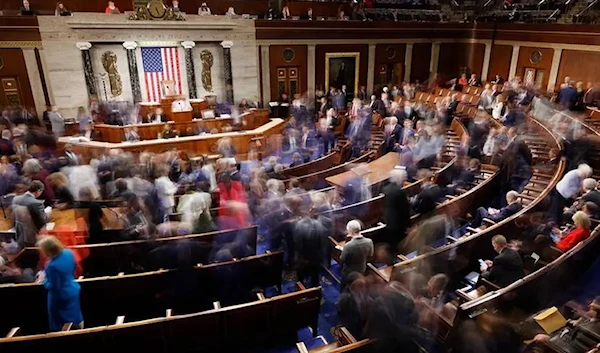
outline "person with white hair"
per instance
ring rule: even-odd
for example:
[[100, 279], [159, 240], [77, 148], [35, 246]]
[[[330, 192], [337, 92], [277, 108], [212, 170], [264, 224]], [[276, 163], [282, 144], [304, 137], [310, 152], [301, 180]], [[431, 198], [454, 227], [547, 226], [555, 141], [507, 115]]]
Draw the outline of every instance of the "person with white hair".
[[372, 240], [364, 237], [361, 233], [362, 225], [358, 220], [352, 220], [347, 223], [346, 229], [347, 233], [347, 238], [350, 238], [344, 246], [341, 252], [340, 261], [342, 268], [342, 278], [341, 285], [343, 289], [348, 284], [348, 278], [351, 273], [356, 272], [363, 274], [365, 273], [367, 261], [374, 253], [374, 246]]
[[384, 213], [384, 218], [386, 226], [385, 237], [386, 235], [386, 241], [390, 246], [393, 252], [397, 246], [406, 236], [406, 231], [410, 224], [410, 205], [407, 194], [403, 189], [404, 184], [408, 177], [406, 170], [400, 168], [391, 170], [389, 179], [390, 184], [384, 187], [383, 192], [385, 196]]
[[398, 124], [398, 120], [395, 116], [391, 116], [386, 119], [388, 121], [384, 128], [385, 138], [384, 145], [385, 143], [385, 148], [384, 152], [386, 153], [394, 151], [398, 144], [400, 136], [402, 136], [402, 127]]
[[484, 218], [486, 218], [492, 221], [497, 223], [515, 214], [521, 210], [522, 206], [519, 193], [511, 189], [506, 195], [507, 206], [500, 209], [489, 208], [479, 207], [471, 223], [472, 228], [476, 228], [480, 226]]
[[552, 196], [552, 200], [550, 210], [550, 216], [551, 220], [557, 223], [561, 216], [564, 208], [567, 205], [568, 201], [578, 195], [582, 188], [582, 184], [585, 179], [591, 177], [593, 173], [592, 168], [586, 164], [580, 164], [577, 168], [566, 173], [561, 180], [557, 183]]

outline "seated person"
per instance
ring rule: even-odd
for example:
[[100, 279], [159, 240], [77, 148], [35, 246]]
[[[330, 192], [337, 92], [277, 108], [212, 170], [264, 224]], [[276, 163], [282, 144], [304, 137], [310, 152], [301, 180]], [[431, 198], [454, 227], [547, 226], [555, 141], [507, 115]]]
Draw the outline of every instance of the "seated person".
[[522, 206], [521, 202], [519, 198], [519, 194], [515, 191], [509, 191], [506, 195], [507, 206], [504, 207], [499, 210], [492, 208], [487, 209], [483, 207], [478, 207], [476, 214], [471, 223], [471, 227], [476, 228], [480, 226], [484, 218], [487, 218], [497, 223], [513, 215], [521, 210]]
[[475, 182], [475, 178], [480, 172], [480, 161], [475, 158], [470, 159], [467, 168], [461, 170], [452, 180], [452, 184], [448, 185], [447, 188], [446, 193], [450, 195], [455, 195], [457, 189], [469, 190]]
[[149, 120], [150, 123], [154, 123], [167, 122], [168, 120], [167, 116], [164, 115], [163, 110], [162, 108], [156, 108], [154, 114], [150, 115]]
[[161, 134], [160, 138], [164, 139], [168, 139], [177, 137], [178, 135], [176, 131], [172, 129], [172, 124], [168, 123], [164, 126], [164, 129], [162, 133]]
[[595, 179], [591, 178], [585, 178], [582, 183], [582, 196], [573, 203], [571, 207], [564, 209], [563, 215], [563, 219], [567, 222], [571, 218], [573, 214], [579, 210], [581, 210], [586, 202], [592, 202], [597, 205], [600, 205], [600, 192], [596, 189], [597, 183]]
[[[590, 325], [590, 324], [594, 325], [600, 317], [600, 296], [597, 296], [591, 301], [587, 307], [581, 305], [577, 303], [571, 302], [566, 303], [565, 306], [574, 309], [576, 316], [580, 316], [576, 319], [571, 319], [567, 321], [567, 326], [575, 327], [575, 330], [570, 330], [570, 334], [563, 334], [563, 330], [554, 331], [556, 334], [552, 337], [546, 334], [537, 334], [534, 338], [535, 341], [547, 341], [556, 342], [561, 347], [569, 346], [573, 348], [573, 351], [582, 351], [581, 342], [577, 342], [577, 338], [574, 334], [577, 330], [578, 327]], [[600, 346], [600, 344], [595, 345], [589, 352], [597, 353]], [[586, 342], [585, 344], [590, 344]]]
[[590, 229], [591, 223], [589, 218], [583, 211], [579, 211], [574, 214], [572, 219], [574, 223], [575, 228], [568, 232], [563, 232], [557, 228], [553, 228], [552, 233], [559, 237], [557, 238], [553, 237], [557, 248], [564, 252], [565, 252], [574, 247], [580, 242], [588, 238], [591, 233]]
[[509, 285], [524, 276], [523, 261], [518, 252], [507, 247], [507, 239], [502, 235], [497, 235], [492, 238], [492, 245], [494, 249], [499, 255], [496, 256], [493, 261], [485, 260], [485, 264], [481, 264], [482, 277], [495, 284], [501, 287]]
[[435, 175], [431, 170], [423, 170], [419, 171], [425, 179], [421, 187], [423, 189], [415, 196], [411, 199], [411, 203], [414, 213], [427, 214], [435, 211], [437, 204], [444, 196], [443, 191], [434, 181]]
[[196, 135], [200, 135], [209, 134], [212, 132], [209, 129], [204, 126], [204, 122], [200, 121], [198, 121], [196, 125], [195, 132]]
[[124, 130], [124, 137], [126, 142], [136, 142], [140, 141], [140, 136], [139, 136], [137, 127], [131, 127], [133, 128], [125, 127]]
[[292, 163], [288, 166], [290, 167], [294, 167], [303, 164], [304, 162], [302, 155], [298, 152], [294, 152], [292, 156]]

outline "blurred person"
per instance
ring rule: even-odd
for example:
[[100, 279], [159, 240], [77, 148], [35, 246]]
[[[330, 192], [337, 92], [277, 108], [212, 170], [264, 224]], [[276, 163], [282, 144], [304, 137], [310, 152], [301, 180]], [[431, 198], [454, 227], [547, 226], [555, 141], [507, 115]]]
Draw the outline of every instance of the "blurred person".
[[160, 135], [160, 138], [165, 139], [169, 139], [174, 138], [178, 136], [178, 133], [172, 128], [172, 124], [168, 123], [164, 125], [163, 130]]
[[404, 184], [407, 179], [407, 174], [405, 170], [395, 169], [390, 172], [389, 184], [384, 187], [383, 190], [385, 204], [384, 209], [384, 219], [386, 226], [385, 232], [386, 236], [386, 241], [393, 252], [397, 251], [397, 246], [406, 236], [406, 231], [410, 224], [410, 206], [407, 195], [403, 189]]
[[163, 123], [168, 121], [168, 118], [162, 113], [164, 112], [162, 108], [156, 108], [153, 114], [151, 116], [150, 114], [149, 121], [151, 123], [159, 123], [163, 122]]
[[11, 130], [6, 129], [2, 130], [0, 142], [0, 155], [5, 156], [11, 156], [15, 154], [14, 145], [12, 139], [12, 135], [10, 131]]
[[366, 270], [366, 266], [368, 259], [374, 255], [374, 246], [372, 240], [364, 237], [361, 233], [362, 226], [359, 221], [353, 220], [348, 222], [346, 229], [347, 233], [346, 238], [349, 238], [342, 250], [340, 257], [340, 263], [342, 267], [342, 276], [341, 287], [344, 288], [349, 284], [349, 277], [351, 273], [356, 272], [364, 274]]
[[551, 203], [549, 211], [549, 218], [557, 224], [560, 219], [564, 208], [568, 201], [581, 192], [583, 180], [592, 176], [593, 172], [592, 168], [586, 164], [580, 164], [577, 168], [566, 173], [560, 181], [556, 185], [551, 197]]
[[67, 177], [62, 173], [58, 172], [52, 174], [48, 177], [49, 185], [53, 188], [56, 199], [54, 205], [56, 208], [61, 209], [69, 208], [73, 206], [75, 201], [73, 196], [70, 191], [68, 187], [69, 182]]
[[577, 211], [572, 218], [575, 228], [568, 233], [564, 232], [557, 228], [553, 228], [552, 232], [559, 238], [555, 240], [557, 248], [564, 252], [568, 251], [574, 247], [579, 243], [589, 237], [591, 233], [590, 229], [591, 225], [590, 219], [588, 215], [581, 211]]
[[233, 145], [231, 138], [227, 137], [223, 137], [225, 138], [221, 138], [218, 142], [217, 152], [223, 156], [223, 158], [235, 158], [236, 156], [236, 151]]
[[77, 117], [77, 121], [79, 126], [79, 130], [80, 134], [84, 134], [85, 132], [85, 128], [91, 121], [90, 115], [88, 114], [83, 106], [78, 107]]
[[298, 273], [298, 280], [305, 283], [308, 278], [311, 287], [320, 285], [319, 278], [319, 272], [324, 251], [327, 245], [327, 230], [318, 220], [309, 216], [305, 216], [296, 223], [293, 230], [293, 237], [295, 256], [295, 263]]
[[479, 207], [471, 223], [471, 227], [476, 228], [482, 224], [484, 217], [498, 223], [520, 211], [523, 208], [518, 192], [514, 191], [509, 191], [506, 195], [507, 206], [504, 207], [498, 210], [493, 208], [489, 208]]
[[571, 110], [576, 107], [577, 102], [578, 98], [578, 94], [577, 90], [573, 87], [573, 83], [570, 81], [565, 83], [565, 86], [560, 89], [558, 93], [557, 99], [558, 103], [566, 109]]
[[44, 168], [42, 166], [41, 162], [37, 159], [32, 158], [25, 161], [23, 165], [22, 172], [25, 177], [27, 177], [33, 181], [34, 180], [40, 181], [43, 185], [42, 192], [39, 198], [44, 201], [45, 206], [51, 206], [55, 197], [52, 189], [47, 179], [50, 173]]
[[43, 275], [40, 279], [48, 292], [47, 303], [50, 331], [61, 331], [64, 324], [71, 323], [77, 328], [83, 329], [83, 317], [80, 306], [80, 287], [79, 283], [75, 281], [74, 274], [76, 266], [75, 256], [71, 250], [66, 248], [58, 239], [52, 236], [46, 236], [39, 240], [37, 244], [44, 256], [50, 259], [44, 270]]
[[231, 201], [234, 201], [242, 203], [246, 203], [247, 201], [246, 193], [241, 182], [232, 180], [229, 173], [225, 172], [220, 174], [219, 178], [218, 189], [219, 189], [220, 205], [222, 207]]
[[468, 81], [468, 85], [477, 87], [481, 86], [481, 82], [477, 77], [477, 75], [473, 73], [470, 77]]
[[129, 128], [130, 127], [126, 127], [124, 128], [125, 140], [127, 142], [139, 142], [140, 140], [140, 135], [138, 134], [138, 130], [136, 126]]
[[216, 230], [210, 212], [210, 208], [212, 201], [212, 197], [210, 193], [206, 192], [208, 185], [205, 181], [197, 186], [195, 191], [191, 186], [186, 189], [186, 194], [182, 195], [177, 206], [177, 211], [183, 215], [181, 221], [191, 225], [193, 235]]
[[504, 287], [518, 280], [524, 276], [523, 260], [521, 258], [518, 252], [508, 247], [506, 238], [502, 235], [497, 235], [492, 238], [492, 245], [495, 251], [499, 254], [491, 261], [489, 260], [485, 260], [485, 265], [482, 265], [480, 269], [482, 272], [482, 277], [499, 286]]
[[105, 14], [119, 14], [121, 13], [118, 7], [116, 7], [114, 1], [108, 1], [108, 2], [107, 6], [105, 10]]
[[48, 214], [44, 207], [44, 203], [38, 199], [42, 195], [45, 188], [43, 183], [37, 180], [32, 180], [25, 193], [14, 197], [12, 203], [13, 211], [15, 215], [15, 226], [17, 238], [17, 242], [21, 247], [34, 246], [36, 241], [36, 236], [49, 220]]
[[173, 207], [175, 206], [174, 196], [177, 191], [177, 186], [168, 178], [169, 170], [163, 165], [159, 170], [159, 177], [155, 181], [155, 185], [159, 201], [161, 206], [165, 213], [165, 216], [173, 211]]
[[437, 204], [444, 195], [442, 189], [434, 182], [435, 174], [429, 170], [422, 170], [423, 181], [421, 187], [421, 191], [411, 199], [411, 204], [414, 212], [423, 215], [428, 215], [436, 210]]
[[35, 16], [38, 14], [37, 11], [32, 8], [29, 1], [27, 0], [23, 0], [22, 2], [22, 6], [19, 11], [19, 15], [22, 16]]
[[327, 154], [333, 149], [335, 145], [335, 141], [334, 130], [336, 125], [338, 125], [338, 119], [336, 115], [335, 110], [331, 108], [326, 110], [325, 117], [319, 119], [319, 133], [321, 138], [323, 142], [323, 155]]
[[202, 2], [201, 5], [198, 10], [198, 15], [211, 15], [211, 9], [208, 7], [206, 2]]
[[387, 118], [388, 122], [385, 124], [384, 129], [385, 138], [384, 143], [385, 144], [384, 153], [387, 153], [395, 150], [398, 144], [400, 136], [404, 135], [403, 134], [402, 127], [398, 123], [398, 119], [394, 116]]
[[103, 221], [105, 217], [100, 204], [96, 202], [91, 187], [84, 187], [79, 190], [78, 196], [78, 200], [76, 204], [77, 208], [88, 210], [88, 232], [89, 238], [88, 243], [94, 244], [110, 242], [109, 238], [103, 231]]
[[67, 165], [71, 166], [75, 166], [80, 164], [80, 158], [73, 150], [73, 145], [69, 143], [66, 143], [64, 147], [65, 150], [64, 155], [67, 161]]
[[52, 131], [56, 138], [63, 136], [65, 132], [65, 120], [64, 118], [58, 110], [58, 107], [54, 106], [52, 106], [52, 110], [48, 115], [52, 127]]

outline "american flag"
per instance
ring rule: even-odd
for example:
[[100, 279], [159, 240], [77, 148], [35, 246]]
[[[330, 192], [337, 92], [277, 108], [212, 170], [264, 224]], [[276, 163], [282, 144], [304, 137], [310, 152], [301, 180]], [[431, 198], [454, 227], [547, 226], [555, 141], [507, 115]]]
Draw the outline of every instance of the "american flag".
[[177, 47], [143, 47], [141, 49], [145, 84], [147, 95], [147, 100], [153, 102], [160, 102], [162, 96], [161, 83], [164, 80], [173, 80], [178, 89], [177, 93], [182, 94], [179, 54]]

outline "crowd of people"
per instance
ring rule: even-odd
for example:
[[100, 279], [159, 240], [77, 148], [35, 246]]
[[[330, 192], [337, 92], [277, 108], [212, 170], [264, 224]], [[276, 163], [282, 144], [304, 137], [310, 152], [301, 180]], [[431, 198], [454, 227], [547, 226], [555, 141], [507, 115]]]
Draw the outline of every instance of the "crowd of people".
[[[481, 278], [503, 287], [524, 276], [524, 258], [532, 253], [542, 254], [553, 247], [567, 252], [590, 235], [593, 221], [598, 217], [599, 190], [581, 147], [582, 130], [560, 117], [552, 116], [543, 121], [562, 138], [563, 150], [551, 149], [544, 163], [534, 160], [523, 136], [531, 133], [526, 116], [539, 114], [531, 102], [538, 93], [517, 78], [506, 82], [497, 76], [496, 83], [485, 84], [475, 117], [459, 117], [467, 126], [468, 133], [456, 150], [457, 160], [447, 178], [437, 178], [434, 167], [444, 160], [445, 137], [460, 103], [454, 94], [432, 106], [415, 100], [416, 93], [427, 88], [410, 82], [380, 89], [369, 97], [362, 87], [354, 99], [343, 86], [316, 92], [316, 96], [296, 95], [290, 102], [285, 94], [280, 99], [291, 103], [290, 118], [270, 155], [260, 160], [254, 150], [241, 162], [230, 139], [222, 138], [217, 149], [221, 157], [214, 162], [173, 149], [159, 155], [145, 152], [134, 154], [112, 149], [91, 157], [77, 154], [69, 143], [58, 154], [55, 139], [65, 133], [55, 124], [65, 120], [55, 107], [44, 114], [54, 134], [49, 134], [38, 118], [27, 109], [3, 110], [0, 122], [3, 126], [0, 148], [0, 189], [4, 211], [13, 216], [16, 238], [2, 244], [1, 282], [45, 282], [49, 292], [68, 283], [68, 288], [52, 296], [51, 329], [55, 330], [65, 322], [82, 322], [77, 302], [78, 287], [73, 280], [73, 270], [82, 272], [79, 257], [60, 243], [73, 244], [66, 237], [48, 237], [51, 210], [86, 209], [89, 215], [85, 222], [88, 243], [102, 243], [126, 240], [146, 240], [162, 237], [258, 226], [267, 250], [284, 249], [286, 270], [295, 272], [298, 279], [311, 286], [319, 286], [322, 266], [330, 267], [331, 247], [328, 236], [345, 243], [340, 252], [341, 293], [338, 305], [340, 321], [358, 337], [375, 337], [383, 349], [432, 343], [430, 332], [418, 328], [431, 319], [429, 308], [450, 318], [456, 310], [452, 303], [455, 284], [441, 269], [415, 274], [409, 278], [395, 278], [385, 286], [365, 277], [367, 262], [389, 263], [396, 254], [431, 251], [433, 243], [448, 236], [461, 236], [467, 227], [484, 227], [484, 218], [499, 223], [522, 210], [520, 195], [535, 170], [553, 171], [561, 157], [569, 158], [569, 169], [552, 193], [547, 217], [531, 214], [520, 215], [515, 222], [521, 234], [494, 237], [491, 246], [499, 255], [481, 263]], [[368, 167], [349, 163], [354, 176], [347, 180], [341, 192], [319, 190], [327, 184], [287, 176], [285, 171], [331, 152], [349, 149], [348, 161], [379, 147], [380, 142], [384, 153], [396, 152], [399, 160], [382, 189], [375, 189], [367, 182]], [[453, 209], [438, 215], [435, 208], [450, 195], [458, 195], [475, 187], [482, 163], [492, 163], [498, 166], [494, 196], [472, 211], [472, 217]], [[370, 205], [342, 214], [334, 210], [372, 199], [380, 190], [385, 196], [382, 221], [387, 225], [380, 245], [362, 234], [366, 227], [360, 220]], [[210, 261], [217, 262], [252, 255], [244, 241], [234, 241], [210, 256]], [[120, 208], [115, 211], [123, 230], [117, 233], [104, 231], [109, 217], [103, 210], [108, 199]], [[19, 249], [39, 244], [44, 256], [21, 259], [19, 269], [8, 261]], [[188, 243], [159, 258], [152, 268], [164, 268], [192, 244]], [[84, 134], [98, 114], [88, 117], [84, 108], [77, 120]], [[409, 196], [403, 188], [407, 181], [421, 180], [421, 189]], [[560, 92], [558, 101], [566, 109], [573, 108], [565, 97]], [[149, 270], [138, 264], [132, 264], [132, 272]], [[475, 75], [465, 85], [481, 85]], [[420, 214], [419, 223], [411, 225], [411, 215]], [[40, 136], [55, 142], [40, 145]], [[135, 141], [135, 130], [128, 131]], [[89, 111], [99, 104], [92, 102]]]

